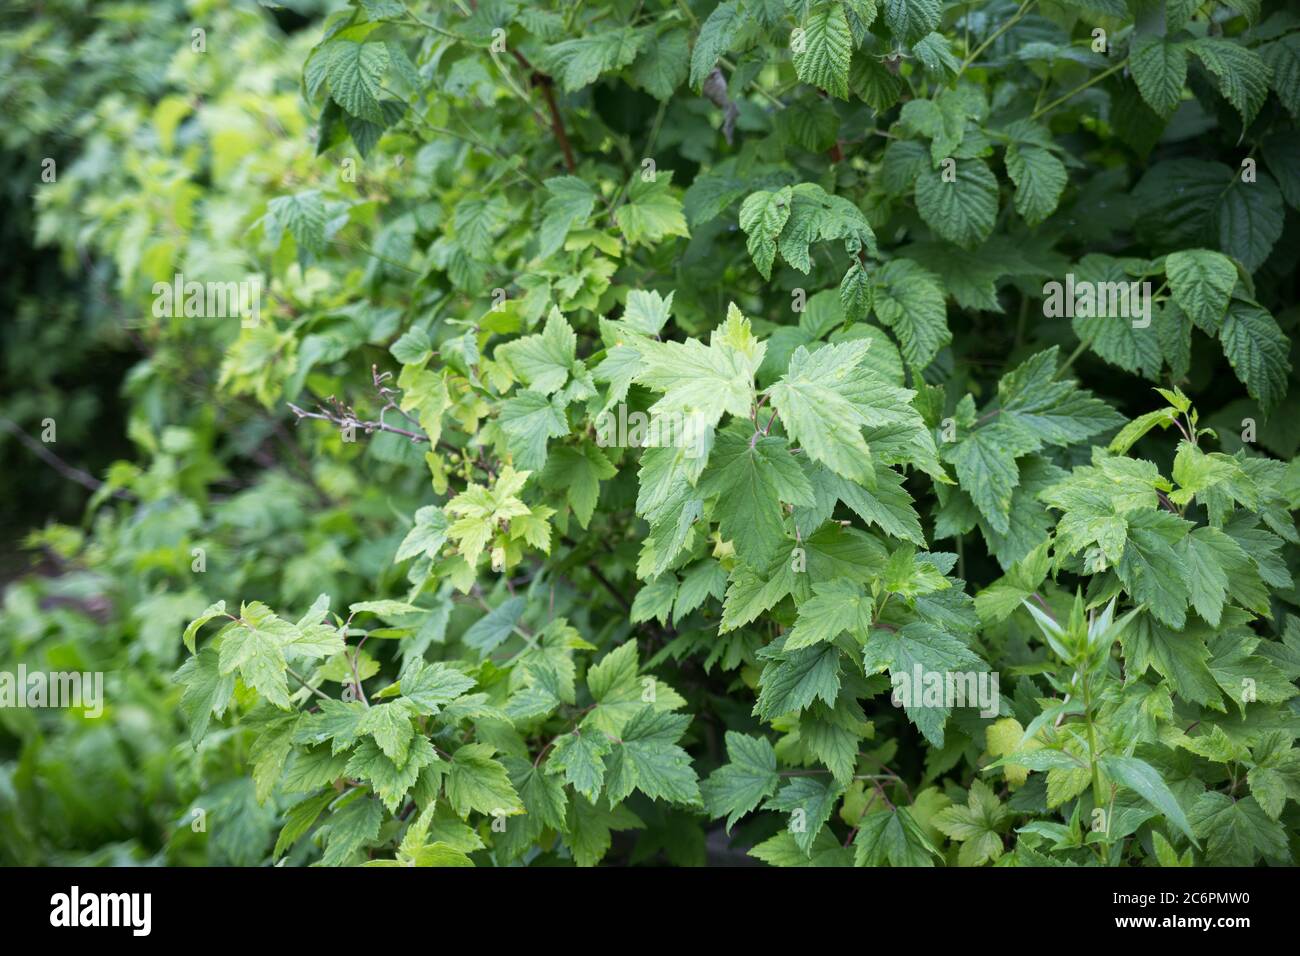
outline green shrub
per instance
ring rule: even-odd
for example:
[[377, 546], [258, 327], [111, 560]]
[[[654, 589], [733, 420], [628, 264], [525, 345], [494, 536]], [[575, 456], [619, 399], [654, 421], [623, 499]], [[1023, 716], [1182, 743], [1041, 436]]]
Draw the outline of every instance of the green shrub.
[[[0, 847], [190, 862], [404, 865], [703, 863], [734, 851], [774, 865], [1288, 864], [1300, 829], [1299, 596], [1297, 399], [1290, 356], [1300, 200], [1300, 20], [1280, 4], [909, 0], [415, 4], [362, 0], [304, 28], [261, 12], [175, 11], [165, 91], [92, 100], [77, 164], [36, 194], [41, 240], [110, 261], [128, 326], [148, 345], [124, 382], [134, 456], [111, 467], [81, 529], [52, 525], [30, 536], [59, 569], [11, 586], [2, 618], [14, 660], [110, 670], [107, 720], [0, 712], [14, 748], [0, 751]], [[264, 292], [256, 316], [191, 314], [158, 307], [176, 273], [205, 284], [255, 280]], [[97, 825], [72, 774], [90, 775], [140, 818]], [[24, 835], [48, 805], [67, 813]], [[190, 43], [206, 13], [206, 52]]]

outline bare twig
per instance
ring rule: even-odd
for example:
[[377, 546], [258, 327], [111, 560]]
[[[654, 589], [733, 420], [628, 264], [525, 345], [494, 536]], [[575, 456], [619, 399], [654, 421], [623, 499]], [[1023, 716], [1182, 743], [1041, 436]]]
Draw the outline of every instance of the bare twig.
[[[99, 491], [104, 487], [104, 483], [89, 473], [65, 462], [51, 451], [42, 443], [31, 437], [9, 418], [0, 416], [0, 427], [14, 436], [34, 454], [62, 476], [92, 491]], [[115, 497], [125, 500], [135, 500], [135, 495], [124, 489], [113, 488], [110, 493]]]
[[360, 420], [352, 408], [331, 396], [326, 400], [332, 407], [328, 408], [323, 404], [318, 405], [319, 412], [309, 412], [291, 402], [287, 405], [299, 420], [308, 419], [327, 421], [343, 430], [349, 427], [362, 429], [368, 434], [378, 431], [384, 431], [400, 435], [415, 443], [430, 441], [427, 435], [380, 421]]
[[571, 173], [576, 172], [576, 162], [553, 91], [553, 81], [550, 76], [536, 70], [526, 57], [519, 50], [512, 49], [511, 52], [523, 68], [531, 74], [529, 81], [531, 85], [541, 90], [550, 114], [552, 130], [563, 152], [566, 169]]

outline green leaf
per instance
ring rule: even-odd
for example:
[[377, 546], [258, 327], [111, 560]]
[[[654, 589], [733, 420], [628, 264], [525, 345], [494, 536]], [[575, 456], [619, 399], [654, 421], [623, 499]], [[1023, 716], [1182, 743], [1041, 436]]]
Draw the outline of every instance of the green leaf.
[[[1261, 143], [1261, 151], [1265, 166], [1276, 179], [1279, 189], [1288, 205], [1295, 209], [1300, 209], [1300, 168], [1289, 161], [1289, 157], [1300, 152], [1300, 129], [1278, 130], [1269, 136]], [[1300, 56], [1300, 36], [1296, 36], [1297, 55]], [[1297, 81], [1300, 81], [1300, 63], [1296, 63]]]
[[414, 411], [421, 427], [432, 445], [436, 444], [441, 435], [442, 419], [451, 403], [444, 374], [435, 373], [417, 365], [404, 365], [398, 379], [398, 386], [403, 392], [399, 405], [401, 411]]
[[[931, 140], [929, 153], [932, 165], [950, 157], [963, 140], [966, 117], [957, 100], [949, 96], [938, 95], [935, 99], [913, 99], [904, 104], [899, 116], [904, 128]], [[885, 156], [886, 187], [891, 194], [901, 196], [914, 184], [917, 177], [927, 166], [923, 149], [920, 144], [897, 140], [887, 148]]]
[[1244, 716], [1247, 703], [1257, 700], [1269, 703], [1281, 703], [1297, 695], [1297, 689], [1280, 670], [1265, 659], [1252, 655], [1257, 642], [1251, 639], [1225, 635], [1214, 641], [1209, 669], [1216, 682], [1237, 706], [1240, 713]]
[[784, 504], [812, 505], [812, 489], [783, 438], [753, 434], [751, 424], [735, 430], [727, 429], [718, 434], [708, 467], [697, 486], [705, 497], [719, 496], [713, 512], [724, 538], [733, 541], [741, 557], [753, 564], [766, 563], [784, 535]]
[[1181, 634], [1162, 624], [1149, 615], [1141, 615], [1121, 638], [1131, 672], [1140, 675], [1152, 667], [1171, 683], [1173, 689], [1181, 698], [1222, 711], [1221, 693], [1208, 668], [1210, 654], [1203, 638], [1193, 634]]
[[475, 685], [475, 679], [441, 662], [429, 663], [414, 657], [403, 671], [400, 681], [401, 693], [403, 697], [415, 704], [421, 714], [435, 715], [445, 706], [459, 697]]
[[654, 245], [669, 236], [690, 237], [680, 200], [670, 189], [673, 172], [669, 170], [658, 170], [648, 180], [640, 174], [634, 175], [624, 203], [617, 208], [615, 215], [618, 226], [630, 244]]
[[534, 391], [545, 396], [557, 391], [563, 386], [576, 363], [576, 334], [557, 308], [553, 308], [541, 333], [523, 337], [499, 346], [495, 354], [499, 360], [504, 360], [519, 378]]
[[[587, 680], [589, 690], [597, 703], [604, 705], [619, 702], [630, 690], [635, 690], [638, 698], [640, 694], [638, 676], [640, 668], [636, 641], [626, 641], [608, 653], [588, 671]], [[617, 733], [623, 727], [620, 721], [610, 727], [611, 732]], [[641, 709], [639, 703], [633, 711]]]
[[1157, 408], [1156, 412], [1151, 410], [1144, 415], [1140, 415], [1122, 428], [1110, 441], [1109, 450], [1119, 455], [1125, 454], [1138, 440], [1158, 425], [1162, 428], [1168, 428], [1178, 420], [1178, 411], [1173, 408]]
[[594, 803], [598, 797], [604, 781], [605, 773], [604, 757], [614, 746], [603, 733], [597, 730], [587, 731], [576, 730], [559, 738], [546, 764], [547, 773], [563, 772], [565, 781]]
[[650, 95], [661, 101], [669, 100], [677, 88], [686, 80], [690, 63], [689, 34], [686, 30], [676, 29], [651, 37], [643, 42], [631, 72], [632, 79]]
[[632, 623], [639, 623], [657, 618], [663, 626], [671, 614], [677, 591], [677, 580], [671, 575], [667, 575], [655, 579], [639, 590], [630, 611], [629, 618]]
[[804, 82], [817, 86], [840, 99], [848, 99], [848, 78], [853, 39], [843, 7], [838, 3], [822, 3], [812, 9], [802, 28], [802, 37], [792, 38], [794, 49], [793, 60], [797, 76]]
[[986, 240], [992, 231], [998, 211], [998, 191], [997, 180], [984, 162], [977, 159], [955, 160], [954, 176], [950, 182], [946, 177], [945, 163], [938, 168], [923, 168], [918, 175], [915, 188], [917, 210], [927, 225], [943, 238], [966, 248], [973, 248]]
[[674, 295], [671, 291], [665, 298], [658, 291], [633, 289], [628, 292], [621, 321], [623, 325], [642, 335], [659, 336], [670, 317]]
[[570, 802], [564, 844], [568, 846], [577, 865], [586, 867], [595, 866], [611, 847], [611, 831], [643, 828], [645, 824], [629, 810], [621, 806], [610, 808], [603, 800], [595, 804], [580, 795], [575, 794]]
[[1237, 281], [1237, 270], [1232, 261], [1222, 254], [1202, 249], [1193, 249], [1172, 253], [1165, 260], [1165, 270], [1173, 297], [1183, 311], [1204, 331], [1213, 333], [1219, 330], [1227, 310], [1232, 291]]
[[1267, 410], [1275, 407], [1286, 393], [1291, 364], [1289, 357], [1291, 342], [1268, 312], [1257, 306], [1234, 300], [1230, 305], [1219, 334], [1225, 353], [1237, 376], [1247, 387], [1249, 394]]
[[291, 808], [285, 815], [285, 822], [277, 839], [272, 855], [272, 859], [277, 859], [315, 824], [321, 813], [338, 795], [333, 792], [328, 792], [323, 794], [305, 799]]
[[754, 713], [765, 720], [805, 709], [817, 698], [832, 706], [839, 692], [840, 684], [839, 668], [840, 651], [833, 644], [821, 644], [810, 647], [781, 653], [776, 662], [765, 667], [759, 679], [760, 691]]
[[456, 237], [460, 246], [469, 254], [480, 260], [490, 260], [494, 244], [494, 239], [510, 220], [510, 211], [501, 196], [494, 195], [487, 197], [471, 197], [463, 199], [456, 204], [453, 219]]
[[884, 0], [884, 19], [897, 45], [910, 44], [936, 29], [941, 18], [941, 5], [939, 0]]
[[384, 751], [374, 740], [367, 738], [362, 741], [346, 765], [345, 775], [369, 782], [390, 812], [396, 814], [407, 794], [416, 783], [423, 768], [438, 761], [431, 742], [423, 736], [415, 736], [403, 760], [396, 760]]
[[1281, 814], [1289, 794], [1287, 777], [1280, 771], [1270, 768], [1255, 767], [1248, 772], [1247, 777], [1252, 795], [1270, 819], [1277, 820]]
[[543, 62], [551, 74], [558, 77], [564, 90], [571, 93], [593, 83], [604, 73], [630, 65], [637, 55], [644, 35], [639, 31], [627, 26], [562, 41], [545, 48]]
[[412, 714], [408, 706], [400, 702], [378, 704], [366, 709], [356, 728], [357, 734], [370, 734], [382, 752], [395, 764], [401, 766], [406, 762], [413, 737], [417, 735], [411, 721]]
[[792, 187], [786, 186], [776, 191], [757, 191], [748, 196], [742, 205], [739, 214], [739, 224], [748, 237], [748, 249], [755, 266], [765, 279], [770, 278], [772, 266], [777, 249], [777, 240], [790, 217], [792, 200]]
[[[945, 737], [944, 726], [951, 709], [947, 698], [937, 705], [923, 696], [925, 675], [987, 671], [987, 666], [961, 641], [932, 624], [918, 621], [905, 626], [895, 633], [877, 629], [872, 633], [864, 652], [875, 669], [887, 665], [896, 688], [905, 687], [908, 693], [899, 697], [908, 717], [934, 746], [943, 748]], [[912, 692], [917, 673], [922, 675], [922, 686]]]
[[942, 81], [960, 72], [961, 63], [952, 52], [948, 38], [939, 33], [931, 32], [912, 45], [912, 52], [923, 65], [928, 73], [932, 73], [937, 80]]
[[1091, 283], [1084, 289], [1096, 291], [1093, 304], [1077, 311], [1071, 323], [1075, 334], [1103, 359], [1128, 371], [1142, 374], [1153, 381], [1157, 378], [1162, 358], [1159, 339], [1150, 330], [1153, 303], [1144, 297], [1141, 288], [1135, 286], [1119, 260], [1089, 254], [1077, 266], [1079, 281]]
[[332, 40], [327, 47], [329, 54], [326, 65], [326, 81], [333, 99], [351, 115], [386, 126], [385, 116], [380, 105], [384, 77], [390, 65], [390, 56], [386, 44], [375, 42], [358, 43], [350, 40]]
[[1216, 529], [1207, 527], [1195, 529], [1185, 539], [1185, 568], [1192, 605], [1204, 620], [1216, 628], [1219, 624], [1229, 584], [1227, 572], [1219, 562], [1219, 550], [1206, 539], [1214, 535], [1230, 546], [1232, 541]]
[[621, 732], [621, 741], [617, 742], [607, 758], [607, 784], [609, 800], [616, 803], [621, 802], [636, 788], [648, 797], [691, 806], [703, 806], [697, 777], [690, 764], [690, 756], [675, 742], [681, 737], [690, 721], [688, 717], [657, 710], [648, 704], [634, 715]]
[[1300, 117], [1300, 36], [1293, 31], [1284, 36], [1259, 48], [1260, 54], [1270, 70], [1270, 85], [1276, 92], [1280, 101], [1293, 117]]
[[844, 867], [850, 865], [852, 858], [847, 848], [842, 847], [832, 831], [823, 827], [814, 841], [811, 857], [795, 841], [795, 835], [787, 828], [749, 850], [750, 855], [771, 866], [784, 867]]
[[961, 866], [977, 866], [1000, 858], [1004, 849], [1001, 835], [1013, 813], [1002, 805], [991, 789], [979, 779], [971, 783], [966, 807], [955, 805], [944, 808], [933, 817], [933, 824], [937, 829], [961, 845], [958, 861]]
[[727, 0], [715, 7], [703, 24], [696, 38], [691, 57], [690, 86], [699, 93], [704, 82], [722, 56], [729, 51], [749, 21], [750, 15], [745, 5], [739, 0]]
[[481, 657], [486, 657], [513, 632], [526, 606], [526, 600], [521, 597], [513, 597], [504, 601], [473, 624], [463, 635], [462, 640], [466, 645], [477, 650]]
[[1171, 114], [1179, 103], [1186, 80], [1188, 60], [1187, 43], [1179, 41], [1172, 41], [1163, 36], [1149, 34], [1135, 38], [1130, 53], [1129, 64], [1139, 91], [1146, 102], [1157, 113], [1163, 116]]
[[1269, 87], [1270, 69], [1257, 52], [1223, 37], [1200, 37], [1190, 42], [1189, 47], [1216, 78], [1221, 92], [1242, 116], [1243, 124], [1248, 126], [1254, 119], [1267, 97]]
[[547, 179], [544, 184], [549, 196], [541, 208], [543, 218], [538, 236], [538, 256], [544, 258], [549, 257], [561, 247], [570, 230], [586, 222], [592, 211], [596, 198], [595, 194], [585, 181], [573, 176], [560, 176]]
[[747, 418], [753, 401], [753, 377], [762, 361], [766, 346], [753, 337], [749, 320], [731, 303], [725, 322], [713, 331], [708, 346], [693, 338], [686, 342], [646, 343], [642, 350], [643, 370], [635, 377], [638, 383], [666, 394], [651, 410], [658, 414], [677, 413], [686, 416], [700, 415], [703, 425], [714, 426], [725, 412]]
[[539, 478], [543, 486], [552, 491], [563, 491], [581, 527], [586, 528], [591, 521], [600, 493], [600, 481], [613, 478], [618, 472], [597, 446], [585, 444], [580, 448], [564, 446], [552, 450], [547, 458], [546, 466]]
[[1120, 423], [1124, 420], [1104, 403], [1068, 381], [1055, 380], [1058, 350], [1054, 347], [1036, 355], [1003, 377], [998, 386], [1000, 408], [984, 414], [986, 421], [955, 442], [945, 445], [941, 454], [954, 465], [959, 481], [993, 531], [1004, 535], [1011, 529], [1011, 499], [1022, 478], [1016, 459], [1039, 449], [1045, 444], [1064, 446], [1083, 441]]
[[1026, 599], [1036, 592], [1046, 576], [1050, 565], [1049, 542], [1044, 541], [1022, 560], [1015, 563], [1005, 575], [975, 596], [974, 603], [980, 619], [987, 623], [999, 623], [1016, 611]]
[[787, 829], [793, 836], [795, 843], [807, 857], [812, 855], [817, 839], [843, 792], [843, 787], [833, 780], [819, 780], [808, 776], [792, 778], [784, 784], [778, 794], [766, 802], [765, 809], [779, 810], [790, 814], [790, 823]]
[[211, 647], [205, 647], [203, 651], [185, 661], [172, 679], [185, 687], [179, 704], [189, 723], [191, 744], [196, 749], [205, 736], [213, 715], [222, 716], [231, 699], [235, 688], [235, 675], [220, 672], [218, 651]]
[[377, 839], [383, 818], [383, 811], [379, 801], [369, 798], [363, 794], [342, 809], [334, 812], [322, 828], [325, 832], [326, 848], [320, 862], [322, 866], [339, 866], [348, 864], [361, 849]]
[[293, 625], [278, 618], [259, 602], [242, 606], [240, 613], [241, 622], [224, 632], [219, 649], [219, 666], [222, 676], [237, 671], [245, 683], [281, 709], [288, 709], [290, 705], [286, 675], [286, 663], [283, 650], [284, 644], [297, 635]]
[[740, 818], [754, 809], [767, 797], [775, 792], [779, 781], [776, 769], [776, 755], [772, 745], [764, 738], [751, 736], [728, 730], [726, 734], [726, 747], [729, 760], [700, 785], [705, 808], [711, 817], [725, 816], [728, 833]]
[[420, 508], [415, 512], [413, 525], [403, 539], [394, 558], [397, 563], [418, 555], [436, 559], [448, 536], [448, 521], [442, 509], [432, 504]]
[[1097, 762], [1108, 776], [1134, 791], [1160, 811], [1171, 824], [1185, 834], [1198, 849], [1199, 844], [1186, 815], [1172, 792], [1156, 770], [1149, 764], [1137, 758], [1114, 755], [1103, 755]]
[[514, 783], [520, 795], [528, 817], [532, 822], [533, 840], [545, 826], [561, 832], [567, 828], [567, 796], [559, 780], [525, 763], [526, 770], [521, 778], [515, 778]]
[[962, 488], [966, 489], [980, 513], [994, 530], [1004, 534], [1010, 530], [1012, 495], [1020, 481], [1020, 471], [1016, 459], [1041, 447], [1041, 443], [1037, 436], [996, 419], [943, 449], [943, 458], [953, 465]]
[[183, 643], [192, 654], [196, 653], [195, 646], [195, 641], [198, 631], [208, 622], [226, 614], [225, 601], [223, 600], [210, 605], [196, 618], [187, 625], [183, 634]]
[[1121, 580], [1137, 601], [1148, 604], [1152, 613], [1164, 623], [1175, 628], [1181, 628], [1185, 620], [1186, 607], [1190, 596], [1189, 584], [1174, 547], [1186, 534], [1191, 525], [1168, 512], [1141, 511], [1127, 516], [1127, 539], [1122, 557], [1116, 569]]
[[834, 580], [813, 585], [814, 596], [800, 605], [797, 619], [787, 638], [785, 650], [794, 650], [833, 640], [846, 630], [865, 638], [873, 623], [874, 601], [858, 583], [845, 580]]
[[999, 382], [998, 391], [1001, 410], [997, 420], [1009, 422], [1018, 430], [1033, 434], [1045, 444], [1063, 446], [1082, 442], [1122, 424], [1124, 419], [1105, 402], [1068, 380], [1057, 380], [1058, 349], [1054, 347], [1038, 353], [1004, 376]]
[[875, 275], [872, 298], [874, 311], [881, 323], [892, 330], [899, 340], [904, 357], [909, 365], [919, 368], [928, 366], [938, 351], [953, 340], [948, 327], [944, 291], [938, 277], [910, 259], [898, 258], [885, 263]]
[[328, 216], [325, 204], [317, 190], [307, 190], [296, 194], [274, 198], [267, 204], [266, 231], [270, 245], [278, 246], [284, 231], [289, 231], [301, 253], [316, 256], [323, 254], [326, 248], [326, 221]]
[[[656, 710], [671, 711], [680, 708], [685, 702], [671, 687], [656, 678], [641, 675], [635, 641], [627, 641], [608, 654], [588, 672], [588, 688], [598, 705], [582, 720], [582, 730], [595, 729], [615, 737], [620, 736], [627, 723], [649, 702]], [[669, 575], [664, 578], [675, 589], [673, 578]], [[660, 582], [652, 582], [643, 592]]]
[[900, 807], [895, 809], [872, 810], [861, 818], [854, 841], [854, 865], [859, 866], [881, 866], [887, 864], [897, 867], [933, 866], [937, 852], [907, 808]]
[[801, 183], [773, 190], [759, 190], [748, 196], [740, 211], [740, 224], [747, 235], [750, 254], [760, 272], [769, 279], [776, 251], [794, 268], [806, 274], [812, 269], [811, 244], [820, 241], [843, 240], [846, 252], [861, 259], [862, 253], [876, 254], [875, 233], [860, 209], [846, 198], [831, 195], [814, 183]]
[[1016, 186], [1015, 207], [1029, 225], [1038, 225], [1055, 211], [1068, 178], [1064, 164], [1049, 150], [1039, 147], [1013, 143], [1008, 145], [1006, 152], [1006, 164], [1008, 173]]
[[[862, 433], [862, 427], [884, 423], [870, 406], [886, 391], [906, 400], [906, 392], [883, 384], [862, 362], [871, 340], [860, 339], [823, 347], [812, 353], [802, 346], [795, 350], [786, 373], [769, 390], [772, 402], [789, 434], [811, 457], [843, 477], [869, 483], [874, 474], [868, 447]], [[865, 393], [875, 391], [877, 396], [869, 398]]]
[[1251, 866], [1258, 862], [1261, 856], [1278, 862], [1288, 857], [1288, 843], [1286, 833], [1281, 824], [1270, 819], [1252, 795], [1234, 799], [1223, 793], [1212, 791], [1201, 794], [1190, 812], [1190, 821], [1197, 835], [1205, 842], [1206, 862], [1216, 866]]
[[503, 765], [492, 757], [494, 749], [490, 744], [477, 743], [463, 745], [453, 754], [446, 780], [446, 794], [451, 806], [463, 820], [472, 811], [494, 816], [502, 814], [511, 815], [523, 812], [523, 807]]
[[548, 454], [548, 439], [566, 436], [570, 431], [560, 396], [550, 397], [532, 389], [526, 389], [519, 392], [503, 404], [498, 421], [506, 439], [514, 464], [523, 469], [540, 470], [546, 465]]
[[[904, 487], [902, 475], [880, 462], [876, 462], [874, 482], [869, 490], [817, 466], [813, 472], [814, 493], [829, 499], [838, 498], [867, 524], [873, 524], [889, 535], [922, 546], [926, 545], [926, 538], [920, 528], [920, 517]], [[801, 511], [796, 511], [796, 518], [800, 518]]]
[[1260, 172], [1252, 184], [1233, 179], [1217, 192], [1218, 199], [1213, 211], [1213, 222], [1221, 251], [1239, 260], [1249, 272], [1255, 272], [1263, 265], [1282, 235], [1285, 215], [1281, 194], [1270, 175]]
[[425, 610], [406, 602], [386, 599], [374, 601], [359, 602], [349, 605], [349, 610], [352, 616], [360, 614], [372, 614], [385, 619], [418, 613]]
[[865, 320], [873, 304], [873, 290], [872, 279], [862, 262], [855, 260], [844, 275], [839, 290], [843, 312], [849, 322], [860, 322]]
[[879, 113], [884, 112], [896, 103], [904, 90], [903, 81], [884, 64], [873, 57], [855, 57], [851, 63], [850, 74], [850, 86], [853, 92], [867, 103], [871, 108]]

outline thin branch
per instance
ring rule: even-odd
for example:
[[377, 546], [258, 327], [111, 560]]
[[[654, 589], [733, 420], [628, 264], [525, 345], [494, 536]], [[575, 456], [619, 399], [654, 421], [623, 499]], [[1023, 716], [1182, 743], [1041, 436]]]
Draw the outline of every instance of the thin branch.
[[1017, 23], [1024, 15], [1033, 0], [1025, 0], [1012, 17], [969, 54], [963, 62], [957, 74], [959, 78], [978, 56], [1003, 34]]
[[[14, 422], [6, 417], [0, 416], [0, 427], [12, 434], [34, 454], [62, 476], [92, 491], [99, 491], [104, 487], [104, 483], [89, 473], [65, 462], [46, 447], [44, 443], [39, 442], [24, 431]], [[125, 500], [135, 500], [136, 496], [127, 490], [114, 488], [111, 493], [115, 497]]]
[[1030, 116], [1031, 120], [1037, 119], [1041, 116], [1121, 69], [1128, 64], [1128, 57], [1123, 60], [1100, 74], [1099, 74], [1048, 104], [1034, 111]]
[[537, 188], [544, 188], [543, 183], [526, 169], [514, 162], [515, 158], [503, 153], [494, 147], [473, 136], [430, 123], [417, 113], [412, 112], [408, 114], [422, 124], [429, 130], [437, 134], [449, 136], [462, 141], [494, 157], [510, 166], [512, 170], [521, 176]]
[[1054, 613], [1043, 597], [1035, 590], [1031, 595], [1040, 605], [1050, 620], [1055, 624], [1059, 624]]
[[400, 435], [416, 443], [429, 441], [427, 435], [388, 424], [382, 421], [368, 421], [357, 418], [354, 411], [331, 398], [334, 403], [336, 411], [331, 411], [320, 404], [320, 412], [309, 412], [293, 403], [288, 403], [289, 409], [294, 413], [298, 420], [309, 419], [327, 421], [342, 429], [348, 427], [361, 428], [368, 434], [378, 431], [384, 431]]
[[[623, 607], [625, 611], [631, 611], [631, 604], [618, 588], [592, 563], [587, 563], [586, 569]], [[562, 539], [572, 550], [578, 550], [579, 544], [566, 535]]]
[[1052, 376], [1052, 381], [1058, 379], [1068, 371], [1079, 356], [1083, 354], [1092, 344], [1092, 339], [1084, 339], [1079, 344]]
[[594, 564], [588, 564], [587, 569], [597, 581], [609, 591], [627, 611], [631, 611], [631, 605], [626, 598], [605, 576]]
[[571, 173], [576, 172], [576, 162], [553, 91], [553, 80], [550, 76], [535, 69], [529, 61], [521, 52], [512, 48], [511, 52], [523, 68], [531, 73], [530, 83], [541, 90], [551, 116], [551, 127], [563, 152], [566, 169]]
[[304, 687], [311, 691], [319, 697], [328, 701], [333, 701], [334, 699], [317, 688], [312, 686], [296, 671], [293, 668], [286, 665], [286, 669], [287, 673], [300, 683]]

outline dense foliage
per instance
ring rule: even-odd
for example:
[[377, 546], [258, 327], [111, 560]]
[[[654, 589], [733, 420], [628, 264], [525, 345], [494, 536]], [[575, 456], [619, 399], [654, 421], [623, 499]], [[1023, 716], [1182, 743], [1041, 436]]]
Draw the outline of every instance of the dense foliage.
[[[10, 280], [3, 415], [27, 439], [0, 446], [26, 482], [48, 483], [32, 448], [47, 417], [60, 426], [54, 462], [91, 462], [98, 403], [119, 401], [124, 450], [94, 478], [84, 518], [39, 524], [25, 539], [39, 563], [5, 590], [0, 668], [106, 671], [106, 714], [0, 708], [0, 860], [266, 864], [471, 865], [756, 861], [777, 865], [1286, 865], [1300, 853], [1300, 673], [1299, 394], [1291, 362], [1300, 202], [1300, 17], [1269, 0], [989, 0], [665, 0], [358, 2], [236, 10], [223, 3], [62, 3], [34, 4], [0, 36], [0, 91], [22, 119], [0, 142], [34, 207], [3, 236], [35, 264]], [[183, 283], [249, 283], [261, 305], [251, 317], [184, 293]], [[104, 348], [120, 358], [120, 398], [77, 373]], [[72, 284], [85, 297], [50, 312], [51, 288]]]

